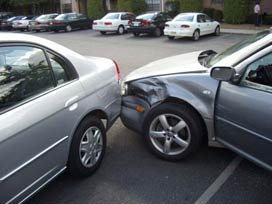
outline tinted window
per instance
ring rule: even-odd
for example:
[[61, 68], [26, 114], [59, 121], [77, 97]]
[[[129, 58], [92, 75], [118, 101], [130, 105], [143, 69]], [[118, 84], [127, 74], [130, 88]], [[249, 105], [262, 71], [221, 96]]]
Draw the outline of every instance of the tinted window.
[[272, 92], [272, 53], [269, 54], [261, 58], [248, 66], [248, 67], [243, 80], [241, 84], [249, 87]]
[[0, 112], [15, 105], [31, 97], [41, 93], [55, 86], [54, 85], [51, 75], [50, 69], [43, 51], [40, 49], [31, 47], [23, 46], [11, 46], [7, 47], [0, 47]]
[[197, 18], [197, 22], [202, 23], [206, 22], [206, 20], [205, 15], [198, 15]]
[[156, 14], [142, 14], [144, 15], [137, 16], [136, 19], [150, 20], [152, 20], [155, 15]]
[[50, 53], [48, 53], [48, 58], [49, 56], [50, 61], [54, 74], [55, 79], [58, 85], [62, 84], [68, 81], [68, 77], [65, 68], [66, 70], [67, 65], [66, 64], [62, 59], [57, 56]]
[[63, 20], [67, 19], [68, 15], [67, 17], [67, 14], [60, 14], [62, 15], [58, 15], [55, 19], [56, 20]]
[[127, 14], [122, 14], [121, 19], [122, 20], [129, 20], [129, 18]]

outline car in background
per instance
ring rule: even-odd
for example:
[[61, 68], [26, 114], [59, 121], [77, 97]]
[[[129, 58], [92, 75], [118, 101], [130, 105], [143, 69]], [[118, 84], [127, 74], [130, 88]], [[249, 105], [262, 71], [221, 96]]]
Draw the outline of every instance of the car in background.
[[202, 13], [181, 13], [176, 16], [173, 20], [166, 23], [164, 31], [164, 35], [168, 37], [171, 41], [172, 40], [176, 37], [190, 37], [195, 41], [199, 40], [200, 36], [211, 34], [220, 35], [220, 23], [214, 20], [207, 15]]
[[9, 31], [12, 30], [12, 26], [14, 21], [23, 19], [25, 16], [16, 16], [12, 17], [2, 21], [1, 24], [1, 30], [5, 30]]
[[51, 20], [58, 16], [57, 12], [52, 14], [45, 14], [38, 17], [34, 20], [31, 20], [29, 23], [29, 30], [38, 32], [43, 31], [48, 31], [48, 27]]
[[51, 21], [49, 25], [49, 30], [56, 32], [63, 30], [66, 32], [70, 32], [74, 29], [86, 29], [91, 28], [92, 24], [92, 20], [90, 19], [86, 16], [80, 13], [64, 13], [66, 14], [61, 14]]
[[0, 28], [1, 30], [1, 25], [2, 21], [12, 17], [14, 16], [13, 12], [0, 12]]
[[121, 35], [125, 33], [126, 32], [128, 27], [135, 18], [135, 16], [133, 13], [127, 12], [113, 12], [105, 15], [102, 19], [93, 21], [93, 30], [98, 31], [100, 31], [101, 34], [104, 35], [108, 32], [115, 32]]
[[36, 19], [37, 17], [38, 16], [33, 16], [34, 15], [30, 16], [27, 16], [23, 18], [20, 20], [14, 20], [12, 26], [13, 30], [28, 31], [29, 29], [29, 22]]
[[252, 36], [218, 54], [211, 50], [193, 52], [155, 61], [129, 74], [124, 81], [122, 93], [123, 94], [121, 118], [125, 126], [142, 134], [151, 152], [163, 159], [174, 161], [187, 157], [197, 150], [203, 141], [208, 141], [208, 146], [225, 146], [248, 159], [267, 169], [272, 170], [272, 128], [270, 120], [272, 116], [272, 31], [267, 30]]
[[165, 26], [165, 22], [169, 21], [171, 19], [167, 13], [161, 12], [155, 12], [151, 13], [148, 13], [137, 16], [135, 20], [134, 19], [128, 28], [128, 31], [133, 33], [135, 35], [133, 36], [138, 36], [143, 33], [153, 34], [154, 36], [158, 37], [162, 35], [163, 35], [163, 30]]
[[102, 58], [81, 55], [51, 41], [30, 35], [1, 33], [0, 38], [0, 148], [0, 186], [1, 192], [0, 203], [22, 203], [41, 188], [52, 180], [66, 169], [71, 174], [77, 176], [89, 176], [99, 167], [105, 154], [106, 144], [106, 132], [119, 116], [121, 104], [120, 89], [120, 74], [118, 66], [113, 60]]

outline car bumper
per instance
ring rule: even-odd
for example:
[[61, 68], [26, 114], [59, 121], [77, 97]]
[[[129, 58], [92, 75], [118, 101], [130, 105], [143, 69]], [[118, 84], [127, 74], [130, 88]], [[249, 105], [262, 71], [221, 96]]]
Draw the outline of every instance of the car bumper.
[[[123, 123], [126, 127], [135, 131], [141, 133], [142, 131], [144, 120], [146, 116], [150, 109], [150, 105], [144, 100], [138, 97], [132, 96], [124, 96], [122, 99], [122, 105], [121, 112], [121, 116], [120, 116]], [[137, 111], [137, 107], [142, 107], [143, 109], [143, 111], [141, 112]]]
[[94, 24], [92, 29], [95, 31], [99, 31], [112, 32], [116, 32], [118, 28], [117, 26], [106, 26], [108, 27], [104, 26], [94, 26]]
[[19, 30], [26, 29], [29, 27], [26, 25], [22, 25], [24, 26], [13, 26], [14, 31], [15, 30]]
[[48, 26], [46, 25], [30, 25], [29, 28], [29, 30], [35, 31], [38, 30], [47, 30]]
[[179, 37], [192, 37], [193, 33], [193, 31], [189, 30], [178, 30], [164, 29], [164, 35], [168, 36]]
[[133, 27], [131, 27], [131, 26], [129, 27], [128, 28], [128, 32], [139, 33], [153, 33], [155, 31], [156, 27], [150, 26]]

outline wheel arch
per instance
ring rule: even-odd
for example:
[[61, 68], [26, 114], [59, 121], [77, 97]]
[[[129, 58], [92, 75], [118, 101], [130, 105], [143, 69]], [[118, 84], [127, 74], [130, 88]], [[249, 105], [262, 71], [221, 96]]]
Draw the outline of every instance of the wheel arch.
[[206, 145], [208, 145], [208, 130], [207, 126], [203, 117], [200, 113], [196, 108], [186, 101], [179, 98], [173, 97], [169, 97], [165, 99], [161, 104], [170, 103], [186, 105], [189, 109], [196, 113], [196, 114], [199, 118], [201, 123], [202, 130], [204, 134], [202, 135], [204, 136], [203, 141], [205, 144]]

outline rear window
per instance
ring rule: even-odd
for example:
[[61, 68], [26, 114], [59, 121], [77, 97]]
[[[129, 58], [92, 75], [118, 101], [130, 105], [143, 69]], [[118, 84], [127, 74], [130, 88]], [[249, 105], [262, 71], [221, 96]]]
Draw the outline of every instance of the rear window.
[[144, 15], [137, 16], [136, 19], [150, 20], [152, 20], [154, 18], [155, 14], [142, 14]]
[[66, 14], [63, 14], [59, 15], [54, 19], [59, 20], [64, 20], [68, 17], [67, 16]]
[[182, 14], [183, 15], [179, 15], [175, 17], [173, 21], [189, 22], [192, 22], [194, 18], [194, 15]]
[[110, 13], [108, 14], [101, 19], [119, 19], [120, 14], [114, 13]]

